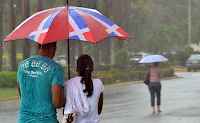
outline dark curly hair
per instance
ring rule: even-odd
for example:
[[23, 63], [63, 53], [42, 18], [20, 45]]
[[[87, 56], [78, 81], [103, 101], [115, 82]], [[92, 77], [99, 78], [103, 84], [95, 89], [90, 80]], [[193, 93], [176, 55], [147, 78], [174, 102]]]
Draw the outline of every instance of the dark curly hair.
[[93, 70], [93, 62], [92, 58], [88, 55], [87, 54], [83, 54], [81, 55], [80, 55], [77, 61], [77, 68], [76, 70], [79, 75], [80, 76], [82, 77], [81, 82], [83, 84], [85, 84], [85, 88], [86, 86], [85, 90], [82, 91], [85, 93], [87, 92], [87, 97], [91, 97], [93, 93], [93, 83], [91, 78], [91, 74]]

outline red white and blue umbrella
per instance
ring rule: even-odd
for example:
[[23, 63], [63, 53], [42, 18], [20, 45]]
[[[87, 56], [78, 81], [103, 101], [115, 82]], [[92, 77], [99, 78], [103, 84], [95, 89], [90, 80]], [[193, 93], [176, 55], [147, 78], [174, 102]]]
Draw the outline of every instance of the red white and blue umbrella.
[[64, 7], [59, 7], [41, 11], [36, 13], [28, 18], [24, 21], [9, 34], [5, 40], [6, 41], [28, 38], [29, 39], [37, 42], [41, 44], [44, 44], [53, 42], [65, 39], [70, 39], [86, 41], [90, 42], [95, 43], [104, 39], [107, 37], [112, 36], [122, 40], [127, 40], [124, 38], [131, 38], [129, 35], [113, 22], [101, 14], [101, 13], [94, 9], [85, 8], [81, 7], [69, 6], [62, 6]]
[[[64, 7], [59, 7], [41, 11], [36, 13], [28, 18], [24, 21], [10, 33], [4, 41], [8, 41], [27, 38], [31, 40], [35, 41], [41, 44], [45, 44], [58, 41], [61, 40], [67, 39], [80, 40], [93, 43], [96, 43], [108, 37], [115, 37], [122, 40], [127, 40], [124, 38], [131, 38], [129, 35], [113, 22], [101, 14], [101, 13], [94, 9], [85, 8], [81, 7], [69, 6], [62, 6]], [[69, 64], [70, 66], [69, 57], [69, 40], [68, 43], [68, 69], [69, 79], [70, 77], [70, 72]]]

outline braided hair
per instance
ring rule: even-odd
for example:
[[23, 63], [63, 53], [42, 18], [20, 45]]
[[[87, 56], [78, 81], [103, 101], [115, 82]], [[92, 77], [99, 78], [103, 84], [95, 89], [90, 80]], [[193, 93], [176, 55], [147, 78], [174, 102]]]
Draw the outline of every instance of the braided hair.
[[83, 54], [81, 55], [80, 55], [77, 61], [77, 68], [76, 70], [79, 75], [80, 76], [82, 77], [81, 82], [83, 84], [85, 84], [85, 88], [86, 86], [85, 90], [82, 91], [85, 93], [87, 92], [87, 97], [91, 97], [93, 93], [93, 83], [91, 78], [91, 74], [93, 70], [93, 62], [92, 58], [88, 55], [87, 54]]

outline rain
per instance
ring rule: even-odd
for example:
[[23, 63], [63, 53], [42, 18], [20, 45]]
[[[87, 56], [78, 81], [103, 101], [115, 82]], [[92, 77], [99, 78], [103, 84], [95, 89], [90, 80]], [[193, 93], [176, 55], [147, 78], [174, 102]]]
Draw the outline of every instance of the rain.
[[[199, 123], [200, 120], [199, 115], [200, 109], [198, 104], [200, 97], [199, 85], [200, 67], [200, 0], [83, 0], [69, 0], [67, 5], [72, 6], [94, 9], [104, 16], [109, 19], [107, 23], [113, 23], [120, 27], [129, 36], [124, 36], [122, 41], [119, 36], [108, 36], [97, 42], [93, 43], [87, 41], [71, 39], [65, 39], [57, 41], [57, 49], [53, 60], [62, 66], [65, 72], [65, 82], [73, 77], [77, 76], [76, 67], [76, 61], [81, 54], [87, 54], [91, 56], [94, 62], [94, 70], [92, 73], [92, 78], [99, 78], [102, 82], [104, 86], [104, 102], [102, 112], [99, 117], [101, 123], [131, 123], [135, 122], [148, 123], [152, 123], [157, 120], [160, 123]], [[9, 123], [17, 122], [19, 109], [20, 99], [17, 87], [17, 72], [20, 62], [27, 58], [32, 57], [38, 54], [38, 43], [27, 38], [10, 41], [4, 41], [11, 32], [26, 19], [37, 12], [58, 7], [66, 6], [68, 0], [29, 0], [0, 0], [0, 113], [0, 123], [6, 122]], [[161, 80], [162, 86], [161, 95], [161, 107], [162, 113], [151, 114], [150, 96], [148, 88], [143, 82], [144, 76], [151, 63], [139, 63], [140, 60], [150, 55], [162, 55], [168, 59], [159, 64], [164, 74], [164, 78]], [[62, 109], [57, 109], [57, 118], [61, 123], [62, 117]], [[84, 27], [88, 26], [83, 21]]]

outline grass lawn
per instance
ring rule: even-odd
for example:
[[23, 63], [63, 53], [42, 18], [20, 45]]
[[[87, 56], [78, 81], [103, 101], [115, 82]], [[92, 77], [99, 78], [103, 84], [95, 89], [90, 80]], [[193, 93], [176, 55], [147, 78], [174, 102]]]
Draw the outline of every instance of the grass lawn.
[[7, 99], [15, 97], [19, 97], [18, 89], [16, 88], [1, 88], [0, 91], [0, 100]]
[[[23, 57], [22, 53], [17, 53], [16, 55], [16, 59], [22, 59]], [[8, 59], [9, 58], [9, 54], [5, 53], [4, 52], [2, 58], [4, 59]]]

